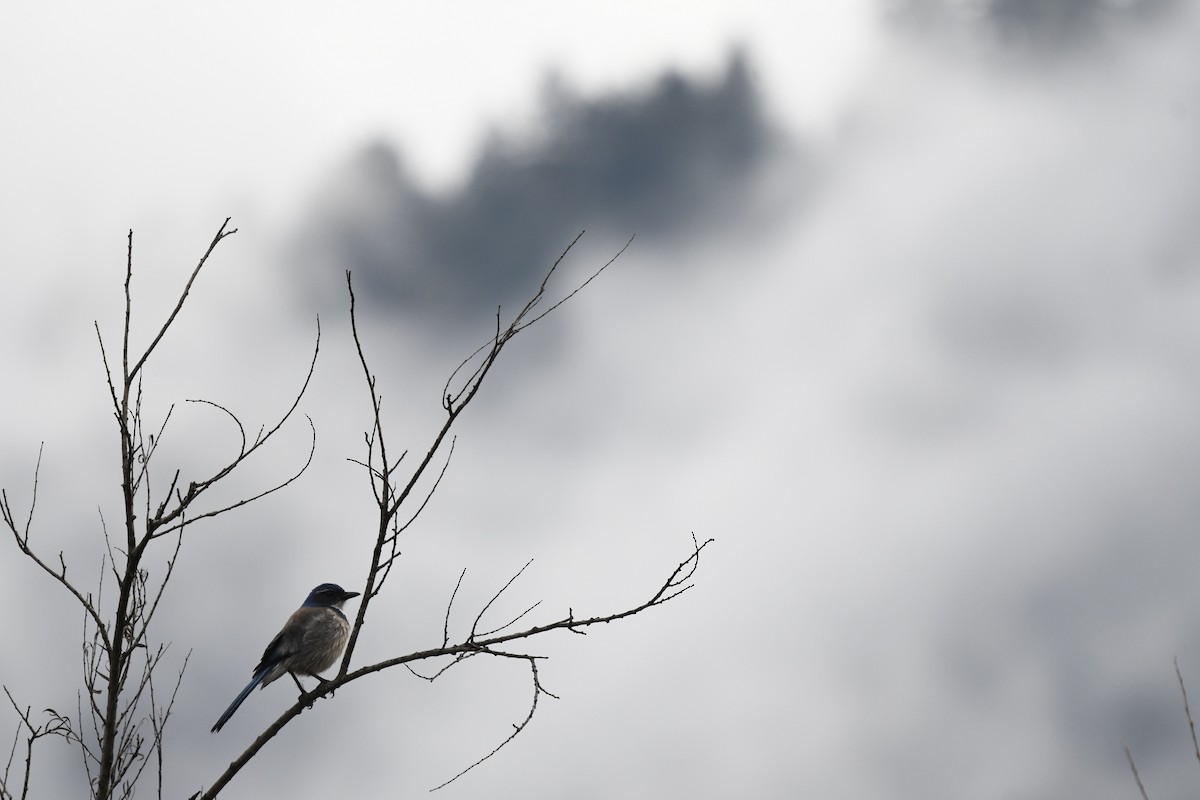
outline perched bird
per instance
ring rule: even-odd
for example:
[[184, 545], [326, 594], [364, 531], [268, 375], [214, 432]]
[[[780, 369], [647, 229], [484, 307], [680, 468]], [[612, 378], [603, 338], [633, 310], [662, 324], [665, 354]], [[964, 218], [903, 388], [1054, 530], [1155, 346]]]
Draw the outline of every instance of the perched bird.
[[292, 614], [282, 629], [266, 648], [249, 684], [242, 690], [212, 728], [212, 732], [218, 732], [232, 716], [256, 686], [263, 687], [285, 674], [291, 673], [299, 686], [298, 674], [322, 678], [317, 674], [330, 668], [339, 658], [348, 640], [350, 625], [340, 608], [346, 601], [360, 594], [346, 591], [336, 584], [326, 583], [314, 588], [299, 609]]

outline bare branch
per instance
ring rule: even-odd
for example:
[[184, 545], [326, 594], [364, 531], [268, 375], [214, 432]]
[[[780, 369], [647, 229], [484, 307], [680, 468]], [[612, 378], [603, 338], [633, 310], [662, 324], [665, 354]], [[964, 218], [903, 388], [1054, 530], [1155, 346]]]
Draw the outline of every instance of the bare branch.
[[[200, 273], [220, 242], [235, 232], [226, 218], [185, 282], [165, 320], [140, 355], [132, 353], [133, 280], [133, 231], [128, 235], [119, 375], [98, 323], [94, 324], [118, 430], [121, 458], [122, 538], [112, 538], [101, 514], [105, 550], [96, 597], [82, 594], [68, 582], [66, 561], [60, 552], [57, 568], [38, 557], [29, 546], [28, 528], [22, 536], [14, 520], [10, 525], [21, 550], [78, 597], [85, 610], [85, 638], [82, 654], [85, 691], [79, 698], [79, 724], [82, 729], [85, 692], [95, 742], [77, 739], [94, 795], [101, 800], [131, 795], [153, 756], [157, 757], [160, 796], [162, 791], [163, 735], [183, 674], [181, 670], [170, 699], [164, 705], [156, 694], [154, 674], [161, 666], [169, 647], [149, 643], [149, 630], [172, 576], [182, 546], [184, 527], [247, 504], [290, 485], [312, 464], [316, 440], [315, 427], [309, 417], [311, 440], [307, 459], [297, 473], [254, 495], [197, 514], [191, 510], [198, 499], [261, 448], [294, 417], [312, 379], [320, 346], [320, 321], [307, 376], [287, 409], [271, 426], [262, 425], [253, 441], [248, 442], [245, 428], [230, 410], [212, 401], [199, 401], [220, 410], [235, 423], [240, 441], [237, 455], [210, 477], [183, 485], [179, 468], [170, 472], [165, 494], [156, 497], [153, 461], [175, 408], [171, 405], [156, 432], [147, 432], [143, 409], [143, 380], [146, 365], [177, 320]], [[177, 535], [162, 574], [152, 582], [144, 561], [152, 542], [173, 533]], [[111, 570], [116, 598], [102, 603], [106, 577]], [[112, 606], [112, 619], [102, 620], [97, 609]], [[149, 727], [143, 709], [149, 704]]]
[[467, 641], [474, 641], [477, 635], [477, 628], [483, 616], [504, 591], [508, 589], [533, 562], [533, 559], [529, 559], [492, 597], [483, 607], [476, 617], [470, 631]]
[[149, 720], [153, 730], [152, 744], [156, 758], [157, 788], [157, 794], [160, 800], [163, 796], [163, 779], [165, 770], [164, 737], [165, 728], [173, 710], [191, 654], [190, 650], [185, 657], [176, 679], [174, 687], [165, 705], [160, 707], [158, 704], [152, 680], [150, 684], [150, 709]]
[[[227, 217], [189, 277], [173, 309], [152, 341], [132, 369], [125, 369], [126, 380], [130, 380], [137, 375], [173, 323], [182, 308], [197, 277], [207, 260], [217, 246], [223, 239], [236, 233], [237, 229], [225, 230], [231, 218]], [[132, 271], [131, 265], [132, 253], [132, 229], [129, 233], [129, 253], [130, 265], [127, 270], [126, 291], [126, 341], [128, 341], [128, 324], [130, 315], [131, 299], [129, 290]]]
[[120, 403], [114, 383], [112, 370], [109, 364], [107, 354], [98, 321], [94, 321], [94, 325], [101, 354], [102, 363], [104, 367], [105, 374], [111, 398], [113, 404], [114, 414], [119, 420], [121, 415], [121, 408]]
[[[571, 299], [586, 287], [618, 259], [632, 243], [635, 237], [631, 236], [629, 240], [620, 248], [614, 256], [574, 289], [540, 314], [527, 321], [522, 322], [515, 330], [517, 332], [539, 321]], [[539, 290], [538, 294], [528, 307], [531, 311], [534, 304], [539, 300], [549, 278], [568, 251], [564, 251], [547, 276]], [[575, 241], [583, 235], [582, 231]]]
[[44, 444], [39, 447], [39, 452], [34, 472], [29, 509], [23, 526], [18, 526], [6, 490], [0, 490], [0, 517], [11, 532], [19, 550], [72, 595], [105, 636], [107, 635], [97, 609], [67, 578], [67, 568], [61, 552], [59, 554], [59, 568], [54, 568], [37, 554], [29, 543], [33, 517], [35, 512]]
[[[521, 309], [506, 328], [501, 329], [498, 310], [496, 332], [490, 341], [483, 343], [460, 363], [448, 378], [442, 392], [445, 407], [449, 410], [482, 379], [507, 341], [525, 329], [544, 318], [579, 293], [618, 259], [634, 241], [632, 236], [609, 260], [575, 288], [544, 311], [531, 318], [528, 317], [542, 301], [550, 280], [566, 257], [584, 234], [582, 230], [561, 253], [544, 276], [538, 288], [529, 301]], [[460, 372], [485, 350], [490, 352], [463, 382], [463, 389], [456, 392], [450, 389]]]
[[27, 705], [23, 710], [16, 702], [8, 688], [4, 685], [3, 690], [19, 720], [9, 758], [6, 764], [3, 776], [0, 780], [0, 798], [16, 798], [9, 787], [10, 774], [22, 728], [27, 732], [24, 769], [20, 799], [25, 800], [28, 796], [32, 772], [33, 750], [37, 740], [47, 736], [61, 736], [70, 740], [72, 737], [69, 726], [64, 719], [47, 708], [50, 718], [47, 722], [35, 726], [31, 719], [31, 708]]
[[29, 511], [26, 517], [23, 527], [19, 530], [7, 496], [7, 490], [0, 490], [0, 516], [16, 537], [19, 545], [28, 541], [37, 501], [40, 471], [44, 448], [44, 441], [39, 446], [39, 450], [35, 468], [31, 491]]
[[463, 568], [457, 580], [448, 603], [444, 617], [443, 635], [442, 646], [447, 646], [449, 642], [449, 620], [453, 604], [466, 573], [466, 568]]
[[1125, 746], [1125, 753], [1132, 773], [1137, 785], [1139, 792], [1144, 800], [1149, 800], [1149, 797], [1140, 777], [1134, 758], [1129, 748]]
[[[84, 609], [83, 688], [77, 698], [77, 723], [49, 709], [50, 721], [39, 727], [9, 698], [21, 720], [0, 785], [0, 800], [10, 798], [9, 780], [21, 736], [28, 733], [25, 781], [28, 787], [33, 743], [39, 736], [56, 734], [77, 742], [93, 793], [100, 800], [130, 796], [152, 761], [156, 766], [158, 795], [162, 797], [165, 756], [164, 734], [191, 654], [186, 655], [169, 697], [155, 673], [164, 666], [171, 645], [153, 641], [149, 631], [172, 578], [187, 525], [223, 514], [292, 485], [314, 462], [316, 427], [306, 414], [312, 437], [307, 458], [297, 472], [261, 492], [231, 501], [198, 501], [268, 443], [295, 416], [312, 380], [321, 344], [320, 319], [307, 375], [287, 410], [252, 436], [235, 413], [216, 401], [189, 400], [214, 409], [232, 421], [237, 433], [237, 451], [200, 481], [154, 461], [175, 407], [170, 406], [156, 429], [143, 413], [143, 382], [150, 360], [175, 324], [201, 272], [221, 241], [236, 232], [225, 219], [183, 285], [166, 317], [143, 350], [132, 350], [133, 231], [128, 236], [120, 362], [112, 359], [97, 322], [95, 328], [119, 436], [123, 519], [110, 533], [101, 514], [104, 547], [95, 596], [79, 591], [68, 578], [66, 558], [41, 559], [29, 544], [41, 461], [39, 453], [28, 517], [22, 521], [14, 515], [7, 494], [0, 491], [2, 517], [22, 552], [75, 596]], [[528, 664], [534, 692], [528, 711], [504, 740], [438, 789], [492, 757], [530, 725], [542, 694], [555, 697], [541, 685], [538, 657], [513, 644], [557, 630], [581, 634], [592, 626], [621, 619], [662, 604], [689, 590], [703, 549], [713, 540], [692, 541], [692, 550], [643, 603], [611, 613], [577, 620], [571, 608], [565, 617], [517, 630], [542, 604], [535, 601], [497, 627], [488, 614], [500, 615], [500, 599], [533, 562], [528, 561], [479, 608], [462, 640], [452, 644], [450, 617], [466, 574], [461, 572], [446, 606], [441, 646], [349, 670], [371, 601], [380, 594], [400, 556], [400, 538], [421, 516], [440, 487], [455, 452], [454, 423], [476, 396], [504, 348], [517, 335], [577, 295], [627, 250], [632, 237], [610, 260], [555, 302], [547, 299], [551, 280], [582, 235], [582, 231], [554, 261], [527, 302], [506, 323], [497, 308], [494, 336], [451, 372], [441, 397], [445, 415], [418, 464], [406, 464], [407, 449], [397, 459], [389, 454], [380, 392], [358, 331], [353, 284], [347, 271], [351, 327], [371, 406], [371, 424], [364, 436], [366, 457], [357, 463], [366, 468], [378, 509], [376, 537], [356, 615], [337, 675], [307, 691], [297, 681], [301, 694], [218, 778], [202, 796], [213, 797], [288, 723], [347, 683], [399, 665], [420, 676], [412, 666], [425, 661], [438, 666], [427, 680], [434, 680], [456, 664], [479, 655], [522, 660]], [[173, 547], [164, 543], [165, 563], [146, 561], [155, 541], [174, 533]], [[112, 609], [112, 618], [101, 618], [100, 608]], [[91, 724], [89, 730], [82, 714], [86, 703]]]
[[[661, 605], [678, 596], [688, 587], [684, 584], [695, 573], [702, 550], [715, 540], [711, 539], [699, 542], [693, 534], [693, 550], [674, 570], [648, 600], [634, 607], [610, 614], [577, 620], [571, 612], [564, 618], [522, 631], [500, 634], [480, 639], [469, 638], [458, 644], [439, 647], [385, 660], [350, 671], [340, 670], [337, 676], [321, 683], [311, 691], [303, 695], [254, 741], [227, 769], [209, 789], [200, 796], [204, 800], [210, 800], [273, 738], [292, 720], [319, 700], [331, 695], [340, 687], [371, 674], [405, 664], [413, 674], [428, 680], [433, 680], [452, 666], [472, 656], [481, 654], [533, 660], [536, 656], [509, 653], [496, 649], [497, 645], [530, 638], [555, 630], [578, 632], [583, 628], [610, 622], [637, 614], [649, 608]], [[431, 677], [422, 676], [410, 667], [411, 663], [451, 656], [451, 663], [442, 667]], [[519, 576], [519, 572], [493, 598], [497, 597]]]
[[1183, 700], [1186, 719], [1188, 724], [1191, 740], [1193, 744], [1193, 751], [1199, 763], [1200, 761], [1200, 744], [1197, 740], [1196, 726], [1190, 708], [1188, 694], [1178, 661], [1177, 656], [1174, 660], [1174, 666]]
[[[419, 514], [424, 503], [404, 526], [396, 526], [395, 516], [407, 500], [437, 454], [459, 416], [476, 396], [491, 368], [508, 342], [519, 333], [575, 295], [617, 259], [628, 248], [632, 238], [617, 254], [579, 286], [545, 312], [531, 318], [531, 314], [544, 297], [549, 282], [565, 258], [584, 233], [580, 232], [562, 252], [546, 273], [533, 296], [506, 327], [502, 327], [498, 311], [495, 333], [490, 344], [480, 347], [451, 373], [442, 392], [443, 406], [447, 415], [420, 462], [416, 465], [398, 491], [392, 477], [396, 464], [389, 463], [381, 410], [382, 404], [358, 329], [355, 296], [350, 271], [346, 272], [351, 328], [356, 351], [366, 383], [372, 410], [372, 432], [367, 436], [368, 452], [366, 463], [379, 509], [377, 537], [349, 640], [341, 662], [341, 674], [349, 668], [370, 604], [378, 593], [395, 560], [398, 536]], [[457, 376], [478, 355], [486, 350], [483, 358], [456, 390], [452, 388]], [[390, 553], [385, 557], [384, 548], [390, 545]], [[442, 478], [440, 474], [434, 488]]]
[[480, 633], [479, 635], [487, 637], [494, 635], [513, 626], [537, 608], [541, 606], [541, 600], [535, 602], [508, 621], [495, 628]]
[[402, 665], [414, 676], [431, 683], [435, 681], [452, 667], [472, 657], [483, 654], [483, 651], [466, 651], [455, 655], [453, 659], [444, 665], [440, 667], [431, 675], [425, 675], [419, 672], [409, 663]]
[[[207, 479], [189, 483], [186, 491], [177, 494], [175, 508], [158, 514], [147, 522], [147, 531], [153, 538], [178, 530], [184, 523], [177, 521], [188, 509], [193, 502], [209, 489], [228, 476], [279, 432], [295, 413], [311, 382], [320, 350], [321, 333], [320, 322], [318, 317], [315, 344], [307, 373], [301, 387], [294, 397], [290, 406], [269, 429], [262, 429], [253, 442], [248, 445], [244, 427], [236, 415], [223, 406], [210, 400], [198, 399], [189, 402], [211, 406], [225, 413], [234, 423], [238, 431], [241, 442], [237, 456]], [[217, 509], [190, 516], [192, 522], [210, 518], [253, 502], [288, 486], [306, 472], [315, 453], [316, 433], [312, 419], [306, 415], [311, 431], [311, 446], [305, 463], [296, 473], [286, 480], [264, 491]]]
[[533, 690], [531, 705], [526, 716], [520, 723], [513, 725], [514, 730], [491, 751], [471, 764], [448, 780], [434, 787], [429, 791], [436, 791], [454, 782], [465, 774], [489, 759], [517, 737], [531, 722], [536, 712], [539, 698], [542, 693], [557, 699], [557, 697], [542, 687], [539, 678], [535, 656], [493, 652], [494, 655], [527, 660], [530, 666], [532, 676]]
[[392, 536], [393, 540], [410, 527], [424, 510], [436, 491], [445, 475], [451, 461], [458, 437], [452, 437], [447, 455], [443, 463], [442, 467], [422, 502], [405, 523], [398, 526]]
[[[164, 528], [153, 533], [151, 538], [158, 538], [180, 530], [188, 524], [192, 524], [200, 520], [212, 518], [254, 502], [285, 488], [300, 478], [307, 470], [311, 464], [315, 454], [316, 440], [316, 429], [311, 417], [304, 415], [310, 426], [311, 437], [310, 448], [306, 460], [296, 472], [286, 479], [256, 494], [238, 500], [221, 507], [204, 512], [184, 519], [182, 515], [186, 508], [186, 504], [179, 507], [164, 518], [171, 520], [171, 524]], [[198, 484], [189, 484], [189, 493], [183, 495], [189, 505], [200, 492], [192, 493], [190, 488]], [[208, 488], [212, 483], [208, 483], [204, 488]]]
[[247, 438], [244, 427], [239, 418], [226, 407], [214, 401], [203, 399], [189, 399], [185, 402], [201, 405], [206, 405], [216, 409], [226, 415], [232, 422], [237, 429], [240, 442], [238, 454], [238, 458], [244, 458], [247, 453]]

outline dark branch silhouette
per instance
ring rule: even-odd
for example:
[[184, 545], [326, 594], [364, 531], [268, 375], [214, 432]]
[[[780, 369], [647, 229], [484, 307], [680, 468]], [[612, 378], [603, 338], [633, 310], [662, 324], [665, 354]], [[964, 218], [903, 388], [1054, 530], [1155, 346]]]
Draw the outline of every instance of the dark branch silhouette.
[[[220, 243], [236, 232], [225, 219], [184, 284], [164, 322], [140, 353], [132, 340], [134, 257], [132, 229], [128, 234], [119, 365], [111, 359], [99, 323], [94, 324], [116, 426], [120, 456], [122, 521], [115, 542], [102, 514], [99, 521], [105, 550], [95, 591], [86, 590], [74, 574], [69, 575], [67, 562], [61, 550], [53, 560], [38, 552], [32, 541], [43, 447], [39, 449], [27, 514], [19, 520], [6, 490], [0, 493], [0, 517], [11, 533], [20, 552], [64, 589], [84, 611], [83, 686], [74, 717], [47, 708], [48, 721], [39, 727], [22, 715], [30, 750], [36, 740], [48, 735], [60, 736], [80, 746], [93, 797], [104, 800], [117, 796], [130, 797], [153, 759], [161, 796], [164, 738], [190, 654], [185, 654], [169, 692], [161, 692], [156, 681], [170, 643], [152, 643], [150, 629], [173, 573], [187, 527], [201, 520], [213, 518], [290, 486], [311, 464], [316, 433], [309, 419], [312, 440], [307, 459], [296, 471], [272, 486], [216, 508], [201, 505], [209, 490], [226, 480], [252, 455], [264, 448], [293, 417], [310, 383], [320, 345], [320, 330], [305, 380], [284, 413], [248, 442], [242, 422], [229, 409], [211, 400], [192, 401], [202, 406], [217, 409], [234, 422], [242, 441], [237, 453], [213, 474], [185, 483], [180, 470], [172, 472], [164, 492], [151, 485], [156, 453], [176, 408], [170, 406], [157, 426], [149, 428], [143, 406], [143, 383], [147, 370], [185, 306], [193, 285]], [[160, 541], [166, 545], [166, 558], [156, 578], [147, 566], [147, 557]], [[115, 585], [115, 598], [107, 586], [106, 575]], [[30, 755], [24, 779], [29, 780]]]
[[[134, 258], [132, 230], [128, 235], [119, 359], [96, 322], [94, 326], [116, 427], [120, 461], [121, 522], [111, 529], [102, 511], [98, 517], [102, 547], [94, 588], [86, 588], [61, 553], [48, 557], [36, 544], [35, 522], [44, 447], [39, 447], [25, 513], [17, 512], [7, 490], [0, 490], [0, 516], [21, 553], [73, 599], [84, 612], [83, 675], [75, 711], [66, 714], [49, 707], [41, 723], [3, 687], [19, 723], [0, 780], [0, 800], [28, 796], [37, 742], [54, 735], [79, 748], [93, 798], [131, 797], [153, 766], [158, 796], [163, 796], [165, 736], [192, 652], [185, 652], [168, 680], [163, 679], [172, 643], [155, 641], [150, 631], [178, 562], [184, 538], [198, 521], [213, 519], [291, 486], [313, 464], [317, 429], [308, 415], [309, 451], [300, 464], [263, 489], [244, 491], [237, 499], [207, 502], [248, 459], [264, 450], [299, 414], [321, 350], [321, 327], [318, 319], [312, 355], [303, 379], [282, 412], [251, 435], [235, 411], [213, 399], [188, 399], [188, 407], [215, 412], [236, 429], [236, 445], [217, 469], [194, 478], [175, 467], [160, 473], [159, 448], [178, 409], [170, 404], [155, 423], [144, 403], [143, 385], [199, 277], [221, 242], [237, 231], [225, 220], [188, 276], [164, 321], [141, 350], [132, 340]], [[402, 536], [425, 511], [447, 473], [455, 449], [455, 423], [475, 399], [503, 350], [520, 334], [577, 295], [626, 251], [629, 241], [611, 259], [557, 299], [549, 301], [552, 280], [577, 242], [578, 235], [550, 266], [527, 302], [505, 324], [498, 308], [494, 335], [453, 370], [441, 392], [444, 417], [419, 461], [390, 448], [384, 406], [358, 324], [353, 281], [346, 273], [350, 328], [370, 407], [362, 459], [352, 458], [371, 487], [376, 510], [374, 546], [364, 556], [367, 569], [355, 618], [336, 674], [306, 691], [294, 674], [300, 696], [196, 797], [214, 798], [262, 748], [299, 715], [347, 684], [399, 666], [430, 682], [461, 661], [481, 655], [527, 662], [533, 689], [528, 712], [494, 748], [436, 788], [447, 785], [492, 757], [530, 725], [542, 695], [554, 697], [541, 683], [542, 656], [523, 651], [529, 641], [558, 630], [583, 635], [593, 626], [618, 621], [671, 601], [690, 589], [703, 550], [713, 541], [693, 538], [690, 550], [646, 600], [630, 607], [580, 618], [571, 610], [519, 629], [543, 607], [538, 600], [498, 624], [487, 617], [533, 563], [532, 558], [496, 590], [456, 636], [450, 618], [467, 573], [462, 570], [447, 602], [440, 643], [433, 647], [352, 668], [368, 612], [384, 590], [401, 551]]]
[[[469, 631], [461, 641], [450, 644], [450, 612], [466, 572], [460, 574], [445, 614], [442, 643], [437, 647], [396, 657], [351, 670], [355, 649], [373, 601], [379, 596], [397, 556], [399, 536], [423, 510], [445, 474], [453, 448], [452, 427], [476, 396], [502, 351], [519, 334], [560, 307], [617, 260], [633, 240], [628, 241], [615, 256], [561, 298], [541, 310], [551, 280], [582, 234], [569, 244], [544, 275], [534, 293], [505, 326], [498, 310], [496, 331], [491, 340], [478, 348], [453, 371], [441, 392], [446, 415], [421, 460], [406, 473], [399, 470], [409, 451], [392, 460], [389, 454], [383, 406], [357, 322], [357, 306], [351, 274], [346, 274], [351, 331], [371, 410], [370, 430], [364, 433], [365, 459], [350, 459], [364, 468], [377, 507], [375, 543], [349, 640], [336, 676], [305, 692], [235, 760], [201, 798], [213, 798], [279, 731], [320, 699], [332, 695], [340, 686], [402, 664], [414, 675], [432, 681], [463, 660], [480, 655], [527, 660], [535, 688], [528, 716], [496, 748], [441, 785], [445, 786], [489, 758], [526, 728], [535, 713], [539, 696], [549, 694], [540, 683], [536, 656], [497, 649], [500, 645], [517, 642], [562, 629], [582, 635], [589, 626], [620, 620], [664, 603], [688, 590], [702, 551], [712, 540], [700, 542], [693, 536], [693, 549], [649, 599], [635, 607], [577, 620], [572, 610], [564, 617], [516, 632], [511, 629], [541, 605], [536, 602], [497, 628], [480, 632], [483, 616], [530, 565], [530, 561], [510, 578], [477, 613]], [[448, 438], [450, 443], [432, 485], [404, 523], [398, 522], [401, 509], [415, 500], [414, 489], [429, 472]], [[451, 661], [427, 676], [412, 668], [415, 663], [449, 657]]]

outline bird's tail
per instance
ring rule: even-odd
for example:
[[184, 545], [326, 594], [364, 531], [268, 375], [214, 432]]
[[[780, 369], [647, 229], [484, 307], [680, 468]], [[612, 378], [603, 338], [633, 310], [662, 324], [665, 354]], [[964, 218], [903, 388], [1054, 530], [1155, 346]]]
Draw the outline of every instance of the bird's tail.
[[249, 695], [263, 680], [269, 670], [263, 669], [255, 674], [253, 678], [232, 702], [218, 720], [211, 730], [212, 733], [220, 731], [223, 726], [233, 715]]

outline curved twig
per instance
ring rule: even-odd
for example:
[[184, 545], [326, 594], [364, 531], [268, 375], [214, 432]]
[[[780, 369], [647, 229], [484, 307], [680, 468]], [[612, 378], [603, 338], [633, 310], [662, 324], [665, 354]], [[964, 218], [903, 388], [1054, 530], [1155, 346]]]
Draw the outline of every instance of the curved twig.
[[338, 675], [321, 683], [311, 691], [302, 695], [235, 760], [208, 790], [200, 795], [201, 800], [210, 800], [272, 739], [289, 723], [317, 701], [331, 695], [341, 687], [375, 673], [394, 667], [447, 656], [455, 657], [453, 662], [437, 671], [431, 680], [466, 658], [481, 654], [531, 659], [535, 656], [513, 654], [496, 650], [496, 645], [527, 639], [555, 630], [569, 630], [575, 632], [579, 629], [615, 621], [663, 604], [677, 597], [691, 585], [686, 583], [696, 571], [702, 550], [713, 542], [711, 538], [700, 543], [693, 534], [693, 549], [689, 556], [678, 564], [661, 586], [643, 603], [619, 612], [583, 619], [575, 619], [573, 612], [566, 617], [522, 631], [506, 633], [479, 639], [470, 638], [458, 644], [438, 647], [385, 660], [350, 671], [340, 670]]
[[537, 656], [488, 651], [493, 655], [527, 660], [530, 666], [532, 676], [533, 690], [532, 702], [526, 717], [519, 723], [513, 725], [513, 731], [489, 752], [446, 781], [434, 787], [429, 791], [436, 791], [451, 784], [498, 753], [504, 747], [515, 739], [531, 722], [536, 712], [539, 698], [542, 693], [557, 699], [559, 698], [541, 686], [537, 669]]

